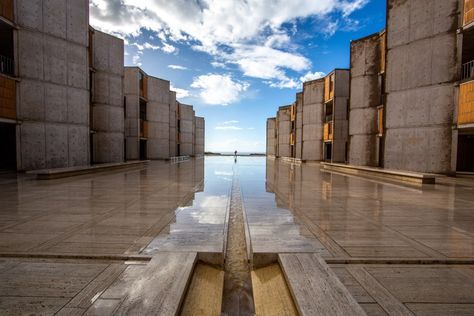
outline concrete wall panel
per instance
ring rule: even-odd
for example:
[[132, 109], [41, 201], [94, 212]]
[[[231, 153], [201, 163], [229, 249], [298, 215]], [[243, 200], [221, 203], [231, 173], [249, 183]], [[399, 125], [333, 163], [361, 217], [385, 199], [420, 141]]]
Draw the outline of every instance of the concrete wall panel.
[[44, 57], [43, 50], [43, 38], [42, 34], [35, 33], [25, 30], [21, 30], [23, 31], [18, 32], [18, 53], [19, 61], [18, 66], [19, 72], [19, 76], [23, 78], [25, 77], [27, 78], [43, 80], [43, 73], [43, 61]]
[[67, 31], [67, 0], [43, 0], [43, 10], [44, 14], [43, 21], [43, 29], [45, 33], [53, 35], [61, 38], [66, 39], [67, 34], [66, 29]]
[[46, 121], [55, 122], [67, 122], [68, 117], [67, 96], [67, 87], [59, 85], [51, 84], [44, 84], [44, 97], [45, 113], [45, 117]]
[[67, 99], [68, 109], [68, 122], [73, 123], [85, 125], [89, 125], [89, 117], [90, 113], [89, 112], [90, 108], [89, 103], [89, 94], [87, 90], [78, 89], [74, 88], [68, 88], [68, 95]]
[[16, 5], [17, 11], [16, 20], [19, 25], [37, 30], [42, 32], [43, 20], [43, 0], [16, 0]]
[[69, 159], [69, 166], [81, 166], [89, 164], [89, 128], [86, 126], [78, 126], [70, 125], [68, 129]]
[[44, 86], [43, 82], [24, 79], [19, 82], [19, 95], [18, 118], [21, 119], [43, 121], [45, 118], [44, 93]]
[[46, 168], [46, 147], [45, 128], [44, 123], [34, 122], [24, 122], [20, 126], [20, 149], [21, 163], [20, 170], [29, 170], [42, 169]]
[[67, 50], [67, 42], [59, 39], [48, 37], [44, 39], [48, 42], [44, 46], [44, 80], [58, 84], [67, 85], [68, 81], [67, 56], [64, 52]]
[[46, 164], [46, 168], [59, 168], [68, 165], [68, 126], [64, 124], [45, 124]]

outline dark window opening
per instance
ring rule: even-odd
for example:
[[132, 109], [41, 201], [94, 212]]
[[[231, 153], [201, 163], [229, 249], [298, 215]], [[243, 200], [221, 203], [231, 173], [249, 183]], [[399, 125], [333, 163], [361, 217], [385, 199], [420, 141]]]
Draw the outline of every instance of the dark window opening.
[[16, 125], [14, 124], [0, 123], [0, 143], [2, 146], [2, 153], [0, 156], [0, 170], [16, 170], [17, 157], [16, 156]]
[[140, 140], [140, 144], [139, 142], [140, 148], [140, 155], [139, 159], [142, 160], [146, 160], [147, 158], [147, 141], [145, 140]]
[[0, 44], [1, 42], [0, 49], [0, 73], [8, 75], [14, 76], [15, 72], [14, 57], [14, 47], [13, 32], [13, 28], [7, 24], [0, 21]]

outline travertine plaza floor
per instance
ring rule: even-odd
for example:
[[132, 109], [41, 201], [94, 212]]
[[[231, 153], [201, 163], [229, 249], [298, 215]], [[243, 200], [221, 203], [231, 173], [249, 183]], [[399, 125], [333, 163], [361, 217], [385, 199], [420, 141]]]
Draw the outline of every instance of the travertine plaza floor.
[[239, 179], [254, 259], [260, 254], [314, 252], [320, 254], [332, 268], [349, 291], [369, 315], [474, 315], [474, 178], [441, 178], [436, 185], [417, 187], [320, 171], [319, 164], [294, 165], [264, 158], [239, 158], [236, 163], [232, 157], [209, 157], [176, 164], [152, 161], [146, 169], [112, 172], [57, 180], [39, 181], [24, 175], [0, 174], [0, 315], [37, 314], [113, 314], [124, 301], [123, 297], [137, 290], [137, 279], [148, 278], [143, 274], [149, 262], [145, 259], [160, 252], [183, 252], [192, 251], [204, 254], [202, 258], [219, 263], [225, 242], [226, 217], [233, 179]]

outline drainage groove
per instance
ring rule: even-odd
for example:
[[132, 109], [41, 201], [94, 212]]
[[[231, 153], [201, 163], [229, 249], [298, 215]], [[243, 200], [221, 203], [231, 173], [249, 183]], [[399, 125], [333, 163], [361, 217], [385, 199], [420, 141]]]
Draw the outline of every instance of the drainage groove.
[[239, 180], [234, 169], [234, 174], [232, 186], [231, 200], [229, 212], [229, 219], [227, 237], [227, 245], [225, 257], [225, 267], [224, 288], [222, 308], [222, 315], [255, 315], [252, 290], [251, 275], [247, 252], [244, 218]]

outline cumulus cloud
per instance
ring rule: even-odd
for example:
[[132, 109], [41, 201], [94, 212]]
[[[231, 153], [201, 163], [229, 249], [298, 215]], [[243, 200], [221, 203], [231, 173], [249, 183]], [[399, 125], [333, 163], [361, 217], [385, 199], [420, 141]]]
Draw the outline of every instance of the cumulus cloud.
[[[306, 18], [312, 18], [320, 21], [320, 30], [329, 37], [341, 27], [341, 21], [328, 18], [332, 13], [338, 12], [342, 19], [349, 19], [350, 14], [366, 5], [369, 0], [238, 0], [233, 1], [211, 0], [190, 1], [186, 0], [90, 0], [90, 17], [92, 25], [102, 30], [125, 37], [138, 35], [145, 29], [153, 32], [161, 42], [159, 49], [167, 53], [177, 53], [177, 47], [170, 43], [179, 43], [189, 45], [194, 49], [210, 54], [213, 58], [213, 67], [224, 67], [228, 64], [236, 65], [246, 76], [265, 80], [271, 85], [277, 87], [294, 87], [296, 80], [289, 78], [287, 72], [294, 71], [301, 73], [306, 72], [311, 68], [311, 61], [297, 52], [297, 48], [291, 42], [291, 35], [297, 31], [295, 21]], [[288, 23], [295, 25], [292, 29], [288, 29]], [[150, 49], [156, 49], [156, 45], [150, 45]]]
[[176, 70], [187, 70], [188, 68], [184, 66], [179, 65], [175, 65], [171, 64], [172, 65], [168, 65], [168, 68]]
[[322, 78], [326, 75], [324, 72], [320, 72], [316, 71], [317, 72], [309, 72], [304, 75], [305, 76], [300, 77], [300, 81], [303, 83], [309, 81], [318, 79]]
[[245, 82], [236, 81], [228, 74], [223, 75], [210, 73], [212, 74], [202, 75], [195, 78], [190, 86], [200, 90], [199, 95], [203, 102], [210, 105], [228, 105], [236, 102], [241, 98], [241, 94], [249, 88], [249, 84]]
[[215, 129], [218, 130], [241, 130], [243, 129], [237, 126], [216, 126]]
[[185, 89], [177, 88], [171, 85], [170, 88], [171, 91], [175, 91], [176, 93], [176, 98], [178, 99], [182, 99], [191, 96], [190, 92], [189, 91]]

